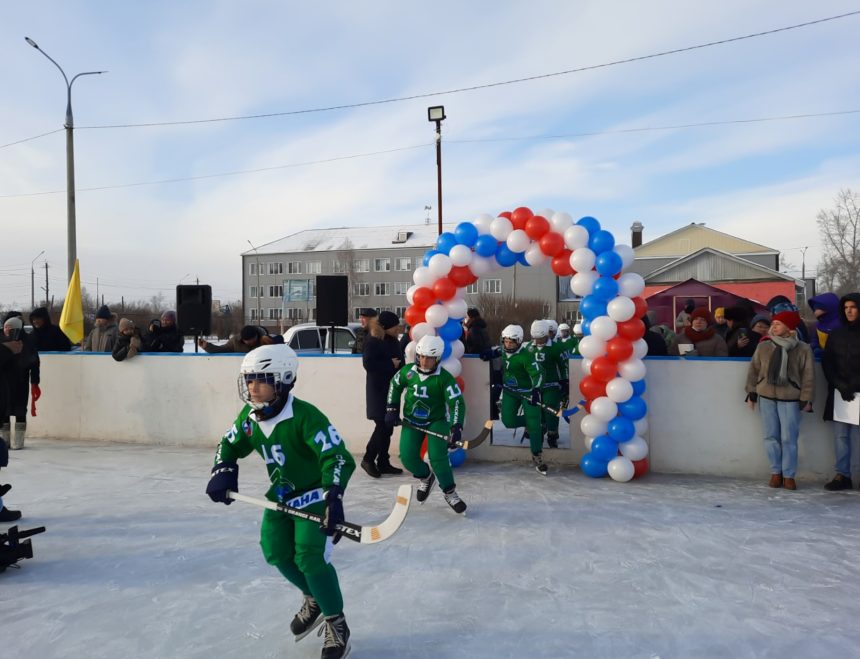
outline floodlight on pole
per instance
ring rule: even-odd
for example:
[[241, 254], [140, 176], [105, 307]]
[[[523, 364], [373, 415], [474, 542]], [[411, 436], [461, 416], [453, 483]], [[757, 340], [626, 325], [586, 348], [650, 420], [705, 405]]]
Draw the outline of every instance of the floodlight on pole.
[[437, 172], [437, 202], [438, 224], [438, 233], [440, 236], [443, 231], [442, 218], [442, 172], [441, 149], [441, 124], [446, 118], [444, 106], [432, 106], [428, 108], [428, 121], [432, 122], [436, 124], [436, 150]]
[[43, 249], [31, 262], [31, 310], [35, 308], [35, 299], [34, 294], [35, 287], [34, 282], [35, 278], [34, 265], [36, 260], [46, 252]]

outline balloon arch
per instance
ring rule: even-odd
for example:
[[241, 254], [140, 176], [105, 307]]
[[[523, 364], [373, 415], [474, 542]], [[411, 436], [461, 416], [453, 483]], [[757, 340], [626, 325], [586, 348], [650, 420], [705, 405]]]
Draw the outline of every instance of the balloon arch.
[[[519, 263], [527, 267], [549, 263], [557, 277], [571, 277], [571, 291], [582, 297], [581, 306], [583, 337], [579, 344], [583, 374], [580, 387], [588, 414], [580, 421], [588, 451], [582, 458], [581, 469], [595, 479], [609, 474], [616, 481], [627, 481], [648, 471], [648, 446], [642, 436], [647, 429], [647, 406], [643, 399], [646, 369], [642, 359], [647, 353], [642, 317], [648, 309], [642, 295], [646, 283], [640, 275], [623, 271], [633, 263], [634, 253], [629, 245], [616, 245], [613, 235], [602, 228], [594, 217], [584, 217], [575, 222], [569, 214], [544, 210], [534, 214], [529, 208], [521, 207], [494, 217], [484, 213], [472, 222], [460, 222], [453, 232], [442, 233], [412, 275], [414, 284], [406, 293], [409, 305], [404, 316], [411, 328], [407, 356], [411, 362], [417, 340], [426, 335], [438, 335], [446, 342], [441, 366], [451, 373], [463, 389], [461, 358], [466, 350], [460, 339], [468, 306], [464, 298], [466, 287], [493, 271]], [[452, 462], [461, 463], [465, 455], [452, 456]]]

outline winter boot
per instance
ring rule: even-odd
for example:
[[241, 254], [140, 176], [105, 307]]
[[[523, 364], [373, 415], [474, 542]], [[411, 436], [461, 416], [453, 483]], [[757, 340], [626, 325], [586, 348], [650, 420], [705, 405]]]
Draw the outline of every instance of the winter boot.
[[784, 489], [791, 490], [797, 490], [795, 479], [786, 477], [783, 482]]
[[783, 486], [783, 481], [782, 474], [772, 474], [768, 483], [769, 487], [774, 488], [779, 488]]
[[384, 475], [388, 474], [391, 475], [401, 475], [404, 471], [400, 468], [395, 467], [387, 460], [381, 460], [381, 459], [377, 461], [377, 469], [379, 474]]
[[548, 469], [542, 458], [542, 453], [537, 453], [539, 454], [532, 455], [533, 465], [538, 472], [545, 476], [547, 475], [547, 471]]
[[456, 513], [460, 514], [464, 513], [467, 507], [466, 504], [458, 495], [454, 486], [443, 492], [445, 500], [448, 504]]
[[322, 636], [325, 632], [325, 639], [321, 655], [321, 659], [343, 659], [350, 653], [351, 647], [349, 643], [350, 632], [344, 616], [341, 612], [339, 615], [325, 618], [325, 624], [318, 633], [318, 636]]
[[5, 506], [0, 510], [0, 522], [8, 522], [15, 521], [21, 518], [22, 514], [20, 511], [7, 509]]
[[553, 448], [554, 449], [558, 448], [559, 433], [555, 432], [551, 432], [551, 431], [547, 433], [546, 440], [549, 448]]
[[432, 471], [429, 476], [423, 479], [421, 479], [416, 492], [416, 499], [419, 503], [423, 503], [428, 497], [430, 492], [435, 484], [436, 478]]
[[829, 482], [824, 485], [825, 489], [829, 491], [836, 491], [848, 489], [852, 489], [852, 483], [851, 478], [843, 476], [842, 474], [837, 473], [835, 477]]
[[313, 597], [305, 595], [301, 609], [295, 616], [290, 625], [291, 632], [295, 635], [295, 641], [297, 642], [305, 637], [319, 625], [323, 621], [324, 617], [320, 607]]
[[11, 484], [2, 484], [4, 485], [0, 485], [0, 498], [1, 498], [11, 490], [12, 488]]
[[371, 460], [363, 459], [360, 464], [361, 468], [372, 478], [380, 478], [381, 475], [375, 464]]
[[11, 428], [9, 423], [3, 423], [0, 427], [0, 437], [5, 443], [8, 449], [10, 447], [11, 439]]
[[20, 422], [15, 422], [15, 434], [11, 441], [10, 449], [16, 450], [23, 449], [26, 435], [26, 423]]

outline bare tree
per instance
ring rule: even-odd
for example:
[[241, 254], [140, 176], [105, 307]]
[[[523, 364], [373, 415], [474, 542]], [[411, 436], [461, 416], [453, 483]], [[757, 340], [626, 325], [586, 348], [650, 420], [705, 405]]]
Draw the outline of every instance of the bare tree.
[[528, 339], [529, 328], [533, 320], [546, 317], [545, 301], [535, 298], [519, 298], [515, 299], [510, 295], [503, 295], [483, 292], [472, 297], [472, 305], [478, 309], [486, 322], [489, 335], [494, 345], [499, 343], [502, 329], [509, 324], [517, 324], [523, 327], [526, 339]]
[[835, 292], [840, 295], [850, 292], [860, 290], [860, 195], [849, 189], [842, 189], [836, 197], [834, 207], [830, 209], [822, 209], [816, 217], [822, 242], [822, 255], [818, 270], [819, 288]]

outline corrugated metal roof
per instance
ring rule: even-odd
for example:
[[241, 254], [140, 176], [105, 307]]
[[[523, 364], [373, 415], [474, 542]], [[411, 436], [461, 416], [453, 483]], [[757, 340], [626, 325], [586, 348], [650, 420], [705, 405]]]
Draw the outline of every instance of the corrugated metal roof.
[[650, 273], [646, 278], [646, 282], [650, 285], [679, 282], [693, 279], [703, 282], [738, 281], [794, 280], [794, 278], [748, 260], [713, 248], [704, 248], [695, 253], [669, 264]]
[[701, 224], [693, 223], [643, 244], [634, 249], [636, 256], [670, 256], [679, 257], [696, 252], [703, 248], [712, 247], [732, 254], [769, 253], [778, 253], [778, 250], [755, 243], [712, 229]]

